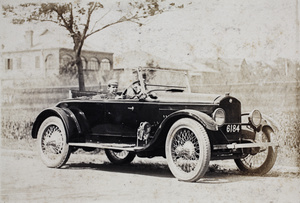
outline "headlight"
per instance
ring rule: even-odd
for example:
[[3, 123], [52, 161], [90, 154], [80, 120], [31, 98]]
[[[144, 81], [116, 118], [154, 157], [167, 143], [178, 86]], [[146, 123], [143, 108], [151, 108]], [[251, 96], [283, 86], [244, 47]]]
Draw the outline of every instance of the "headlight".
[[251, 123], [254, 125], [252, 126], [258, 127], [261, 123], [262, 117], [260, 111], [256, 110], [253, 110], [250, 114], [249, 118]]
[[218, 126], [222, 126], [225, 122], [225, 111], [221, 108], [217, 108], [213, 113], [213, 118], [216, 122]]

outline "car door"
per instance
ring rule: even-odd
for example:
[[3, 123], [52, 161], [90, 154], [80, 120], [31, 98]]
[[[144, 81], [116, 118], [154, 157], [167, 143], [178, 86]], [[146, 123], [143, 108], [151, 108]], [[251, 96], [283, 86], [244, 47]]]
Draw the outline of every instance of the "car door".
[[105, 122], [107, 126], [111, 126], [107, 130], [108, 133], [112, 135], [123, 137], [134, 137], [136, 133], [136, 131], [138, 124], [138, 115], [136, 110], [138, 105], [138, 100], [127, 100], [123, 99], [125, 100], [118, 100], [110, 101], [105, 104], [106, 115], [105, 118]]
[[142, 102], [137, 99], [133, 99], [129, 100], [118, 100], [111, 103], [106, 103], [106, 122], [113, 126], [113, 131], [110, 132], [113, 134], [117, 134], [122, 137], [132, 137], [136, 138], [137, 134], [137, 130], [141, 122], [148, 122], [152, 125], [156, 125], [160, 119], [158, 117], [160, 116], [157, 103], [147, 102]]
[[107, 143], [118, 143], [127, 142], [134, 143], [136, 139], [131, 139], [131, 141], [123, 141], [122, 138], [126, 137], [133, 138], [135, 137], [138, 124], [136, 108], [138, 100], [104, 100], [98, 103], [93, 103], [90, 105], [85, 105], [83, 108], [89, 124], [91, 132], [88, 136], [87, 139], [92, 142]]

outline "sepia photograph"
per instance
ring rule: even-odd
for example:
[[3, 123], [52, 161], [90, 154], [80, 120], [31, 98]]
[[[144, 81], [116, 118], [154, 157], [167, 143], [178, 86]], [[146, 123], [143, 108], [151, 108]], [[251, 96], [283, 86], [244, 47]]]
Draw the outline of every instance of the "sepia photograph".
[[101, 1], [71, 0], [0, 0], [1, 7], [0, 24], [0, 96], [1, 100], [0, 111], [0, 177], [1, 203], [31, 202], [173, 202], [240, 202], [299, 203], [300, 195], [300, 0], [254, 0], [250, 1], [228, 0], [105, 0]]

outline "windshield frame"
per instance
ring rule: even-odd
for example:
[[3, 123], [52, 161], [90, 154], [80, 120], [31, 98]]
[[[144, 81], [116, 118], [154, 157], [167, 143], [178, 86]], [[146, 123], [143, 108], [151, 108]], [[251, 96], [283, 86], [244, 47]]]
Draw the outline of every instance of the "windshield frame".
[[[138, 77], [138, 81], [140, 82], [141, 88], [143, 93], [147, 94], [151, 92], [158, 91], [162, 91], [181, 92], [186, 91], [189, 93], [191, 93], [191, 89], [188, 74], [188, 70], [176, 69], [159, 68], [143, 67], [139, 67], [134, 69], [133, 68], [133, 73], [137, 73]], [[147, 83], [144, 78], [143, 73], [144, 70], [151, 70], [161, 72], [166, 72], [171, 73], [169, 72], [180, 73], [184, 74], [186, 86], [176, 85], [171, 85], [157, 84]], [[150, 90], [149, 91], [148, 87], [158, 87], [158, 88]]]

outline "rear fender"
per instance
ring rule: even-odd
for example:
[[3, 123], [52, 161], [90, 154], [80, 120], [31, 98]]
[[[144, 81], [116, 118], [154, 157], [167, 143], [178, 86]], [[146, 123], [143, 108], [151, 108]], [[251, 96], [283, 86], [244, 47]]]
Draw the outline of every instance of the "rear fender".
[[42, 111], [37, 117], [33, 125], [32, 132], [32, 138], [37, 138], [37, 136], [39, 128], [44, 120], [51, 116], [55, 116], [59, 117], [62, 121], [65, 127], [66, 130], [67, 140], [68, 143], [72, 135], [73, 136], [77, 136], [80, 132], [81, 134], [81, 129], [77, 120], [74, 114], [68, 109], [66, 109], [56, 107], [50, 108], [49, 108]]

